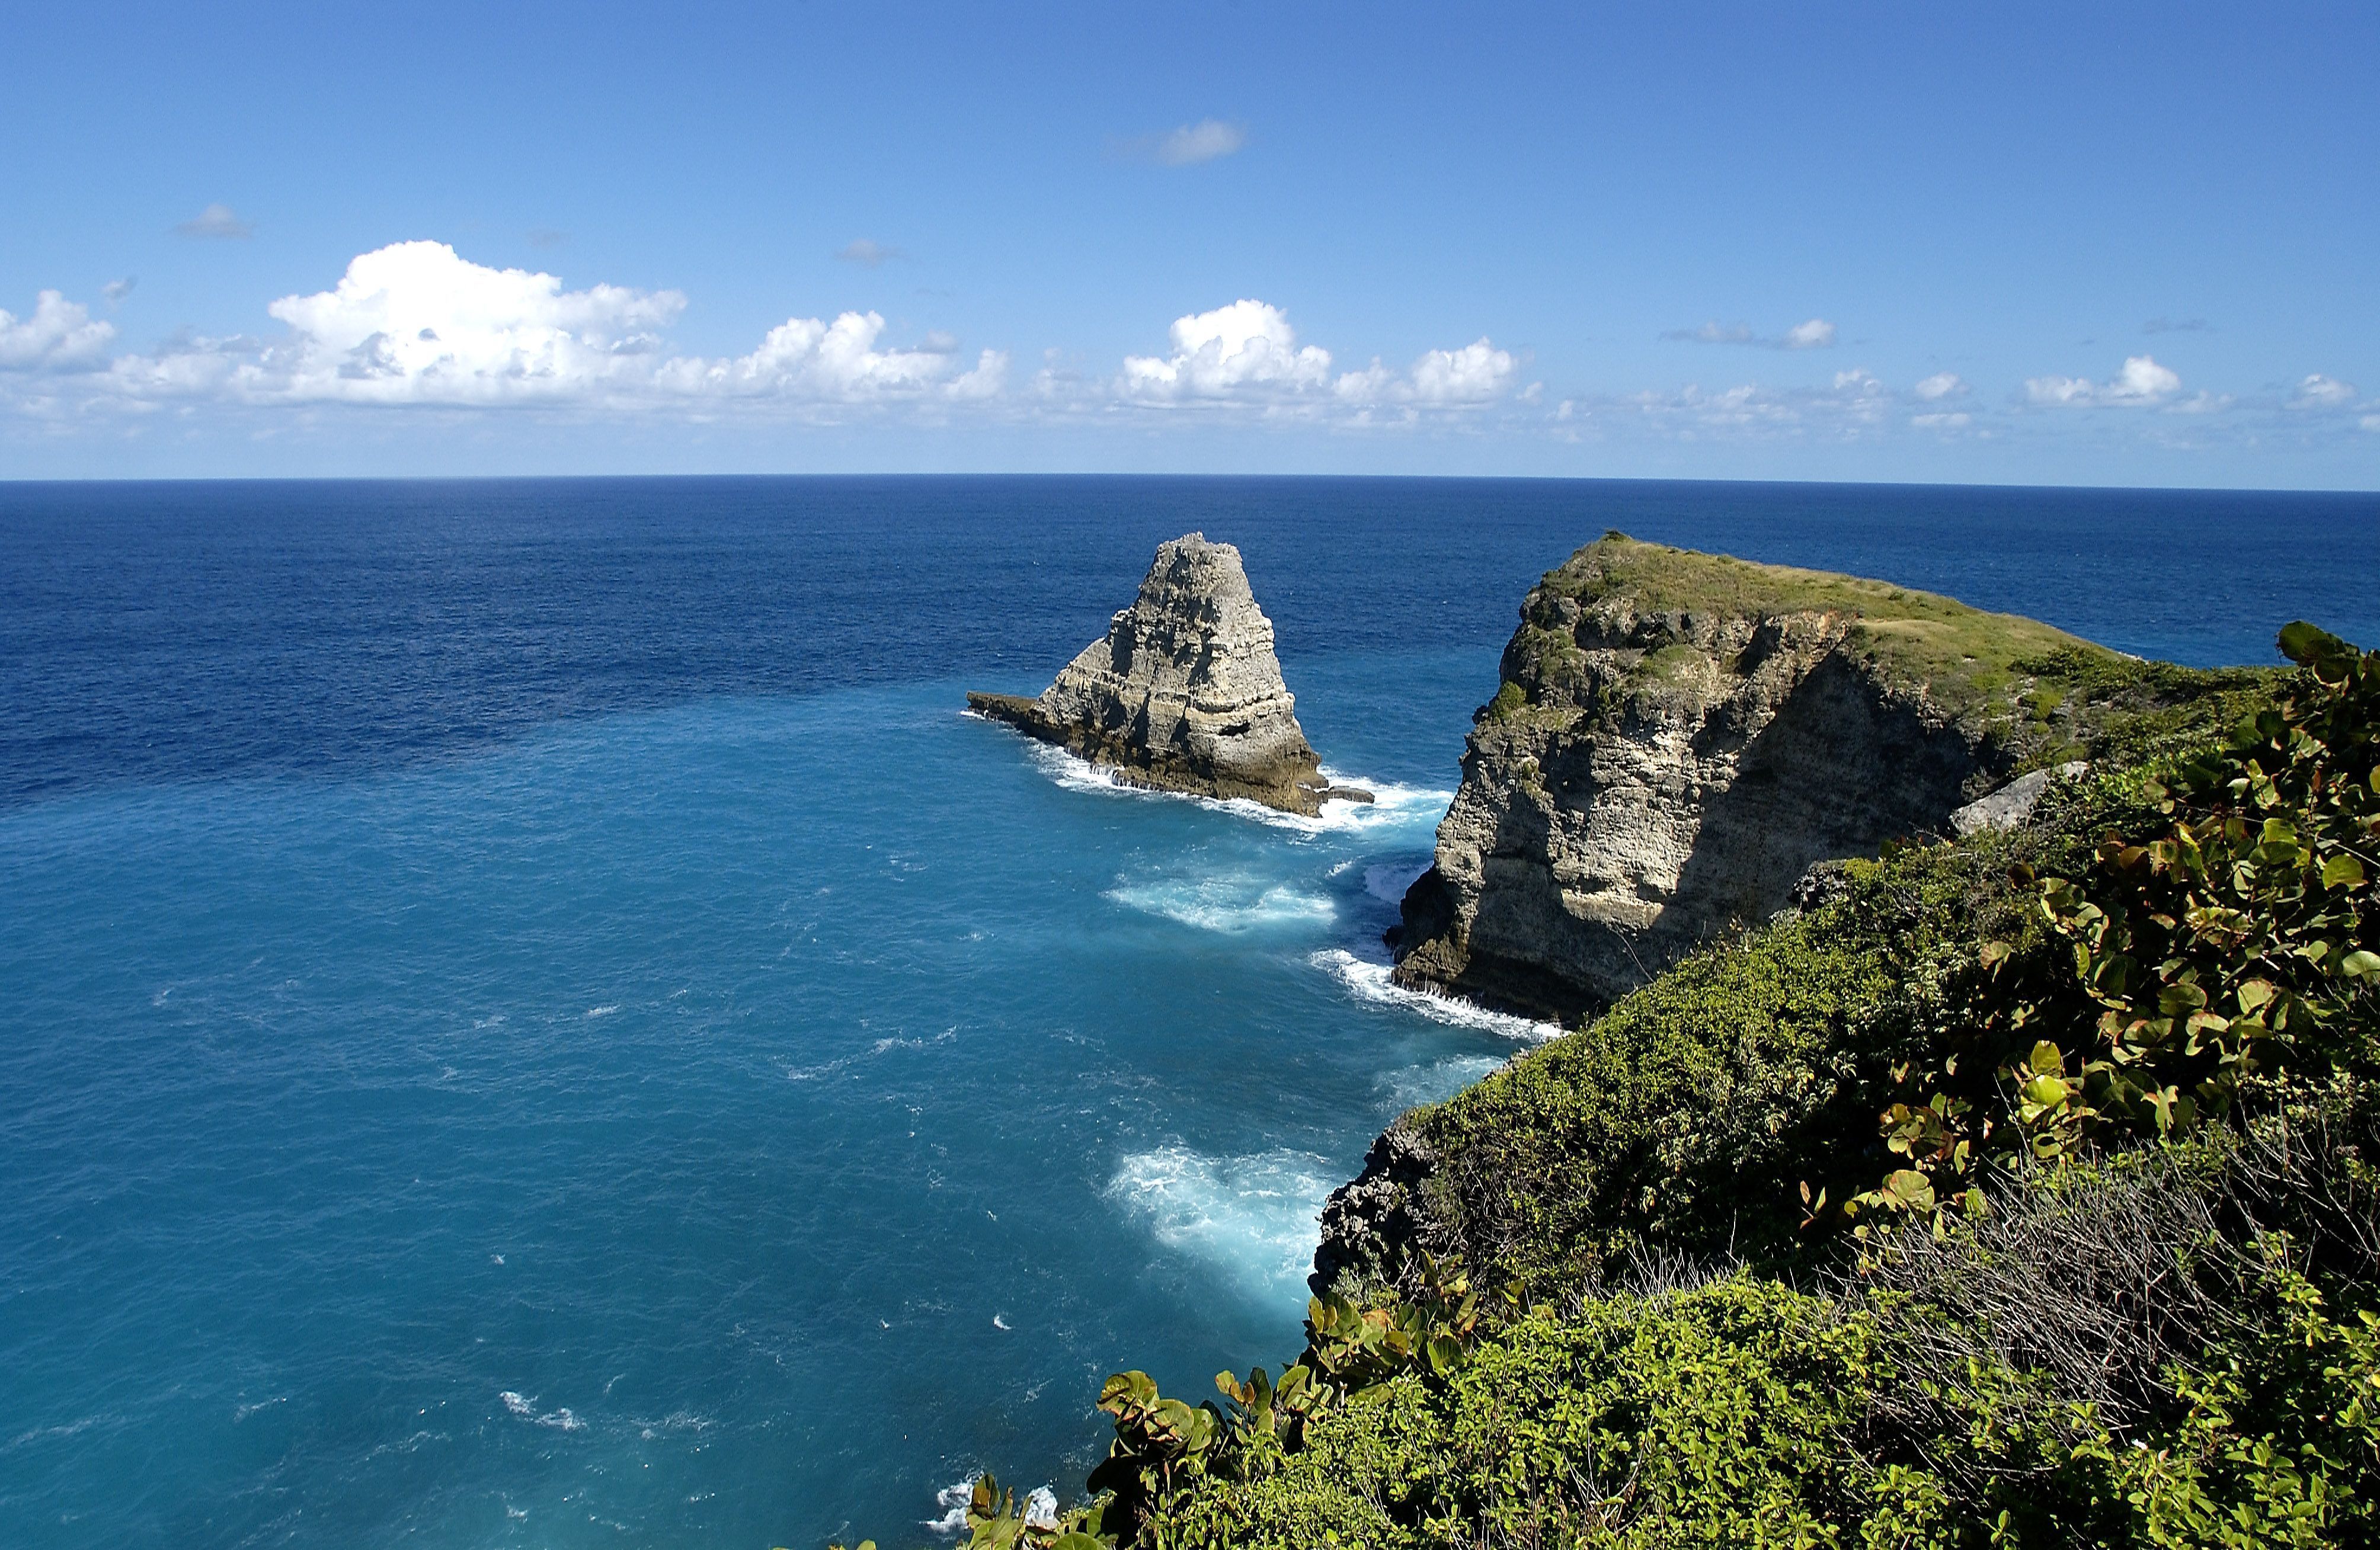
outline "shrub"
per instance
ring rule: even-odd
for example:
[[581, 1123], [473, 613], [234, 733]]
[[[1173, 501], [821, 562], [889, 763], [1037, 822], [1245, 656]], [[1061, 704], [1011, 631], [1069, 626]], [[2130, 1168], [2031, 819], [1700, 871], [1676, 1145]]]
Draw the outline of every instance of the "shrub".
[[1932, 1211], [1985, 1159], [2028, 1146], [2039, 1155], [2188, 1132], [2200, 1118], [2228, 1114], [2248, 1079], [2374, 1069], [2380, 912], [2380, 659], [2300, 623], [2282, 632], [2282, 647], [2301, 667], [2280, 697], [2243, 721], [2225, 744], [2161, 769], [2143, 786], [2155, 812], [2129, 826], [2109, 825], [2072, 876], [2019, 867], [2014, 879], [2037, 890], [2039, 917], [2071, 960], [2058, 973], [2043, 959], [2040, 938], [1986, 941], [1982, 958], [2009, 979], [1980, 997], [1971, 1025], [1937, 1053], [1901, 1072], [1905, 1094], [1883, 1117], [1888, 1144], [1909, 1162], [1853, 1207]]

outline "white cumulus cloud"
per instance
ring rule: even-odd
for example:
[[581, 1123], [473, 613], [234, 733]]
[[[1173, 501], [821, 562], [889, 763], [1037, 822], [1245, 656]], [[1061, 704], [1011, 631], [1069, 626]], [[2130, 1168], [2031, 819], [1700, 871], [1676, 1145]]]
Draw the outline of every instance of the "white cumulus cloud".
[[1123, 401], [1149, 405], [1259, 406], [1270, 412], [1318, 412], [1330, 406], [1359, 422], [1371, 422], [1374, 409], [1401, 406], [1408, 418], [1427, 409], [1451, 412], [1510, 396], [1520, 368], [1516, 357], [1484, 337], [1459, 348], [1427, 350], [1402, 372], [1375, 358], [1368, 367], [1334, 372], [1330, 350], [1301, 343], [1284, 310], [1262, 300], [1244, 298], [1222, 308], [1178, 318], [1171, 327], [1172, 353], [1163, 357], [1127, 357], [1111, 389]]
[[94, 369], [104, 366], [107, 347], [116, 334], [112, 323], [91, 321], [86, 306], [67, 301], [59, 290], [40, 291], [32, 313], [22, 318], [0, 309], [0, 370], [66, 371]]
[[1942, 371], [1926, 377], [1915, 384], [1913, 391], [1920, 399], [1931, 402], [1965, 395], [1969, 390], [1968, 385], [1956, 373]]
[[1179, 127], [1159, 139], [1153, 150], [1158, 160], [1168, 166], [1184, 166], [1219, 159], [1235, 153], [1245, 146], [1247, 137], [1245, 125], [1208, 117], [1194, 125]]
[[286, 396], [378, 403], [491, 404], [573, 399], [650, 374], [643, 357], [660, 347], [659, 333], [683, 311], [686, 298], [676, 291], [648, 292], [603, 285], [573, 293], [549, 273], [488, 268], [464, 260], [447, 244], [414, 240], [358, 256], [333, 290], [276, 299], [266, 310], [292, 328], [296, 339], [281, 356]]
[[2180, 389], [2180, 376], [2146, 355], [2127, 357], [2118, 374], [2106, 383], [2095, 382], [2083, 378], [2050, 376], [2029, 379], [2025, 384], [2028, 397], [2035, 404], [2066, 406], [2133, 406], [2155, 404], [2168, 399]]
[[2301, 379], [2290, 400], [2290, 406], [2306, 409], [2325, 409], [2341, 407], [2352, 402], [2359, 395], [2355, 385], [2315, 372]]
[[1831, 346], [1835, 342], [1837, 329], [1833, 323], [1825, 320], [1814, 318], [1789, 329], [1780, 342], [1782, 347], [1789, 349], [1802, 349]]
[[1006, 356], [985, 350], [969, 368], [949, 335], [935, 333], [913, 349], [887, 345], [885, 318], [872, 311], [785, 320], [747, 355], [719, 358], [669, 354], [663, 333], [687, 305], [682, 293], [601, 285], [571, 291], [553, 274], [473, 264], [445, 244], [416, 240], [358, 255], [333, 289], [279, 298], [266, 309], [290, 330], [281, 342], [186, 338], [152, 356], [123, 356], [109, 365], [109, 382], [127, 400], [213, 397], [244, 404], [331, 403], [461, 407], [545, 406], [615, 410], [740, 403], [820, 406], [912, 401], [969, 402], [995, 396], [1005, 380]]
[[1282, 309], [1257, 299], [1244, 298], [1219, 309], [1177, 319], [1171, 328], [1172, 353], [1167, 357], [1127, 357], [1118, 388], [1128, 397], [1158, 401], [1289, 394], [1322, 385], [1328, 378], [1331, 358], [1327, 349], [1297, 345], [1295, 333]]
[[678, 358], [662, 365], [656, 381], [664, 390], [693, 396], [783, 397], [854, 402], [938, 394], [958, 399], [978, 399], [998, 393], [1004, 376], [1007, 358], [998, 351], [984, 351], [975, 369], [956, 373], [951, 349], [879, 349], [886, 320], [872, 312], [844, 312], [831, 324], [816, 319], [793, 319], [771, 331], [754, 353], [732, 359]]
[[1426, 352], [1410, 371], [1414, 398], [1426, 404], [1475, 404], [1496, 399], [1509, 390], [1518, 364], [1510, 353], [1494, 347], [1486, 337], [1455, 350], [1435, 349]]

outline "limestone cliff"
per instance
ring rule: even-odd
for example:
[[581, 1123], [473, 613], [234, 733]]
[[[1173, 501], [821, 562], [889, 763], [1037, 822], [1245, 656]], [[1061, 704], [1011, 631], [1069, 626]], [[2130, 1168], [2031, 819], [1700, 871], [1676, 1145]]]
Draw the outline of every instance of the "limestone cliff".
[[1436, 986], [1533, 1012], [1572, 1016], [1614, 1000], [1706, 939], [1775, 914], [1814, 863], [1874, 852], [1892, 838], [1948, 832], [1952, 811], [2001, 785], [2013, 769], [2078, 745], [2092, 707], [2057, 685], [2120, 659], [2050, 626], [1881, 583], [1644, 544], [1613, 533], [1580, 551], [1529, 594], [1501, 665], [1502, 684], [1468, 737], [1460, 790], [1439, 832], [1434, 863], [1403, 899], [1395, 975], [1405, 985]]
[[1114, 613], [1108, 636], [1085, 648], [1038, 698], [970, 692], [969, 707], [1109, 769], [1123, 782], [1226, 798], [1248, 798], [1283, 810], [1312, 815], [1329, 799], [1369, 800], [1367, 793], [1329, 785], [1301, 729], [1276, 656], [1272, 625], [1255, 600], [1237, 549], [1194, 534], [1161, 544], [1131, 607]]

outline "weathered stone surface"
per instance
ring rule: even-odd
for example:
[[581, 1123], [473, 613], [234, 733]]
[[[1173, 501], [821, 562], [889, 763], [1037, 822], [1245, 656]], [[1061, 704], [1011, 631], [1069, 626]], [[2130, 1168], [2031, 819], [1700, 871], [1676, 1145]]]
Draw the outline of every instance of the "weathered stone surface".
[[1359, 1284], [1390, 1277], [1422, 1233], [1416, 1193], [1438, 1161], [1415, 1128], [1400, 1120], [1379, 1136], [1368, 1151], [1360, 1176], [1332, 1192], [1322, 1212], [1320, 1236], [1308, 1285], [1318, 1294], [1330, 1293], [1342, 1276]]
[[1571, 1017], [1606, 1005], [1706, 940], [1775, 914], [1815, 862], [1874, 853], [1888, 839], [1947, 832], [1951, 812], [1995, 787], [2046, 730], [2025, 719], [2019, 699], [2033, 682], [2018, 665], [2029, 656], [2103, 651], [2047, 626], [1882, 584], [1659, 548], [1613, 535], [1583, 550], [1530, 594], [1502, 665], [1502, 685], [1468, 738], [1460, 790], [1439, 833], [1434, 864], [1404, 898], [1395, 975], [1406, 985], [1433, 985], [1533, 1013]]
[[1949, 814], [1949, 826], [1961, 838], [1988, 829], [2011, 830], [2022, 825], [2029, 817], [2055, 775], [2069, 781], [2081, 777], [2089, 768], [2087, 761], [2074, 760], [2060, 765], [2054, 769], [2036, 769], [2016, 778], [2005, 786]]
[[1120, 782], [1247, 800], [1311, 816], [1329, 799], [1369, 801], [1368, 793], [1329, 785], [1301, 729], [1276, 656], [1273, 627], [1252, 596], [1238, 550], [1195, 533], [1161, 545], [1132, 606], [1114, 614], [1108, 636], [1085, 648], [1038, 698], [970, 692], [969, 707], [1111, 769]]

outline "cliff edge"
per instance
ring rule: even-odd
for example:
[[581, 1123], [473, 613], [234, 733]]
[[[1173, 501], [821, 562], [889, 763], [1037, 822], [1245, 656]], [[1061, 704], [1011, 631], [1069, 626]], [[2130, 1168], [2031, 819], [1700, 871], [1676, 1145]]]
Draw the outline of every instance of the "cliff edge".
[[1581, 550], [1527, 595], [1494, 699], [1478, 712], [1463, 760], [1461, 787], [1438, 836], [1434, 863], [1403, 898], [1395, 976], [1534, 1013], [1572, 1018], [1609, 1004], [1707, 939], [1774, 914], [1816, 862], [1867, 854], [1896, 838], [1949, 832], [1950, 813], [2002, 785], [2014, 770], [2085, 748], [2095, 707], [2071, 688], [2130, 660], [2050, 626], [1877, 581], [1758, 563], [1637, 541], [1614, 533]]
[[1225, 798], [1246, 798], [1295, 814], [1313, 815], [1330, 799], [1369, 801], [1368, 793], [1330, 786], [1302, 731], [1276, 655], [1272, 624], [1255, 601], [1237, 549], [1194, 533], [1160, 545], [1132, 606], [1114, 614], [1108, 636], [1087, 646], [1038, 697], [970, 692], [969, 708], [1109, 769], [1120, 782]]

